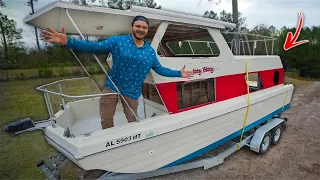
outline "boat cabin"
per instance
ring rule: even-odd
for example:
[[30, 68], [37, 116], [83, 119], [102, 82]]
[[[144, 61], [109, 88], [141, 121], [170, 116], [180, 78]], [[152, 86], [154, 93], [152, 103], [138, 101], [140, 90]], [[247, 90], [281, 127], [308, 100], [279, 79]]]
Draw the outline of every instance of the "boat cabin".
[[[149, 32], [146, 39], [157, 52], [158, 59], [163, 66], [173, 69], [180, 69], [185, 65], [187, 70], [193, 70], [195, 74], [191, 79], [163, 77], [151, 70], [143, 85], [143, 92], [139, 102], [138, 115], [141, 121], [151, 120], [159, 116], [175, 114], [199, 108], [204, 106], [238, 97], [247, 94], [247, 82], [250, 88], [250, 93], [283, 84], [284, 78], [283, 66], [279, 57], [273, 55], [273, 51], [275, 39], [261, 36], [256, 39], [246, 34], [238, 34], [240, 47], [234, 48], [236, 43], [232, 33], [221, 33], [227, 28], [235, 28], [234, 24], [196, 16], [180, 14], [167, 11], [134, 6], [129, 10], [118, 10], [106, 8], [82, 6], [61, 2], [56, 2], [26, 18], [25, 23], [43, 29], [50, 27], [59, 32], [63, 26], [69, 35], [79, 34], [109, 37], [113, 35], [118, 35], [131, 33], [131, 23], [133, 16], [142, 15], [148, 18], [150, 22]], [[57, 124], [66, 130], [69, 125], [73, 135], [77, 136], [92, 132], [101, 130], [99, 111], [99, 99], [102, 94], [91, 95], [85, 100], [70, 102], [57, 112], [53, 112], [48, 94], [68, 96], [62, 92], [54, 92], [46, 90], [47, 85], [37, 88], [44, 92], [50, 116], [55, 119]], [[115, 128], [120, 128], [128, 124], [120, 106], [115, 115]], [[112, 68], [112, 55], [107, 58], [106, 62]], [[246, 75], [247, 71], [249, 76], [246, 82]], [[258, 48], [260, 43], [263, 48]], [[261, 55], [263, 50], [266, 54]]]

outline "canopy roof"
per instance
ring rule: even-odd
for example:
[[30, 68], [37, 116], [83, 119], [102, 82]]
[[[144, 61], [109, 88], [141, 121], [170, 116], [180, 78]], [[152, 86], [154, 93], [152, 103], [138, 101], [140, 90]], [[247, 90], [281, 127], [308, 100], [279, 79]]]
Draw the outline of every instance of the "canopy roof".
[[67, 8], [70, 15], [81, 31], [85, 35], [92, 35], [105, 36], [131, 33], [131, 22], [134, 16], [138, 15], [142, 15], [148, 18], [149, 20], [150, 27], [157, 27], [162, 21], [166, 21], [181, 24], [185, 24], [193, 26], [209, 27], [223, 29], [227, 27], [235, 28], [235, 24], [215, 20], [191, 15], [186, 15], [168, 11], [143, 7], [132, 6], [130, 10], [120, 10], [107, 8], [88, 6], [78, 5], [70, 3], [60, 2], [55, 2], [39, 10], [32, 15], [30, 15], [24, 19], [24, 22], [30, 25], [43, 29], [49, 27], [57, 31], [61, 31], [61, 28], [64, 27], [67, 33], [73, 34], [77, 34], [76, 30], [73, 26], [67, 15], [66, 10]]

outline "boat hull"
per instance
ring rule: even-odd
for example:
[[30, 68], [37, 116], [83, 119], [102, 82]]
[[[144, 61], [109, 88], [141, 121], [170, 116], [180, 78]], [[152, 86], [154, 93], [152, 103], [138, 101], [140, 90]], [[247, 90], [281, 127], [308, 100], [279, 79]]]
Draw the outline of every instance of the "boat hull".
[[[221, 102], [219, 110], [216, 105], [215, 110], [210, 113], [201, 114], [201, 110], [189, 110], [198, 113], [197, 120], [194, 116], [191, 120], [198, 121], [198, 122], [179, 129], [150, 137], [142, 140], [89, 155], [77, 159], [72, 155], [60, 146], [53, 140], [49, 140], [50, 143], [65, 154], [79, 166], [86, 170], [97, 169], [122, 173], [137, 173], [150, 171], [178, 164], [198, 156], [218, 146], [227, 142], [241, 134], [241, 132], [247, 107], [238, 108], [231, 111], [224, 111], [228, 107]], [[245, 131], [249, 130], [268, 120], [274, 116], [289, 108], [290, 103], [293, 91], [293, 85], [282, 85], [277, 87], [272, 92], [272, 96], [268, 93], [272, 88], [256, 92], [250, 94], [252, 103], [249, 112]], [[246, 101], [247, 95], [231, 99], [225, 102], [232, 106], [232, 102]], [[217, 116], [216, 112], [220, 110], [226, 112]], [[200, 118], [204, 118], [199, 122]]]

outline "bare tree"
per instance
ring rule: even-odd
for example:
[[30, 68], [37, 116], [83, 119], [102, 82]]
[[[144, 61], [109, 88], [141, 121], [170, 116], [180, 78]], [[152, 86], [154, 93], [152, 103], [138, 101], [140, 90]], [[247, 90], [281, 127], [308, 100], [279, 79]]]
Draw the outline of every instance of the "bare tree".
[[3, 43], [4, 47], [4, 53], [6, 62], [7, 61], [9, 61], [8, 56], [8, 49], [6, 39], [6, 33], [4, 25], [5, 21], [9, 21], [8, 20], [7, 16], [2, 15], [2, 13], [0, 13], [0, 29], [2, 36]]
[[[36, 3], [39, 1], [37, 0], [27, 0], [27, 5], [31, 7], [31, 11], [30, 15], [34, 14], [34, 3]], [[37, 28], [35, 27], [34, 26], [36, 39], [38, 53], [40, 50], [40, 46], [38, 36]]]
[[3, 0], [0, 0], [0, 8], [6, 7], [6, 5]]
[[[234, 37], [236, 44], [235, 43], [235, 48], [238, 48], [239, 46], [239, 34], [237, 34], [239, 27], [238, 10], [238, 0], [232, 0], [232, 4], [233, 16], [233, 24], [234, 22], [236, 24], [236, 28], [233, 29], [233, 32], [235, 32]], [[235, 54], [235, 55], [239, 55], [237, 54], [240, 53], [241, 52], [236, 53], [238, 52], [235, 50], [233, 50]]]
[[8, 52], [9, 46], [14, 46], [17, 42], [18, 40], [22, 38], [21, 33], [22, 33], [22, 29], [17, 29], [15, 21], [10, 19], [5, 15], [0, 12], [0, 30], [2, 41], [3, 47], [4, 45], [4, 50], [5, 60], [10, 63]]

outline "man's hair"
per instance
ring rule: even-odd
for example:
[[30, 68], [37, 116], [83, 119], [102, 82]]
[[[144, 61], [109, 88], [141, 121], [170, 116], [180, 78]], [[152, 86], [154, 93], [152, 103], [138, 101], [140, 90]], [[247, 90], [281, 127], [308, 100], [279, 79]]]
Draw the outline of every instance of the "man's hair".
[[149, 22], [147, 18], [143, 16], [137, 15], [139, 16], [135, 16], [132, 21], [131, 25], [133, 26], [134, 22], [137, 21], [143, 21], [147, 23], [149, 27]]

